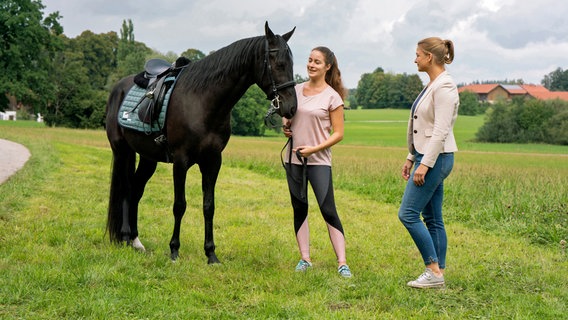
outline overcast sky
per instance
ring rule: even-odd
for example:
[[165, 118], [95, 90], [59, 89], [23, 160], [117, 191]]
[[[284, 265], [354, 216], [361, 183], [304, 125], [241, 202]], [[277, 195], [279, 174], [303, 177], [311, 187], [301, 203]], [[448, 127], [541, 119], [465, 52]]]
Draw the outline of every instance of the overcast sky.
[[[206, 54], [240, 39], [264, 34], [264, 22], [268, 21], [271, 29], [279, 35], [297, 28], [289, 43], [293, 52], [295, 73], [306, 76], [305, 67], [309, 52], [314, 46], [324, 45], [333, 50], [337, 56], [345, 85], [350, 88], [355, 88], [362, 74], [372, 72], [379, 66], [388, 72], [413, 74], [418, 73], [414, 61], [417, 40], [433, 35], [452, 40], [455, 46], [455, 61], [447, 67], [457, 83], [470, 83], [477, 80], [523, 79], [527, 83], [539, 84], [543, 77], [560, 67], [568, 70], [568, 1], [560, 0], [442, 0], [202, 0], [41, 0], [45, 7], [44, 16], [57, 10], [63, 17], [60, 21], [67, 36], [73, 38], [87, 30], [97, 33], [120, 32], [123, 20], [132, 19], [135, 39], [162, 53], [171, 52], [178, 54], [190, 48], [198, 49]], [[425, 83], [427, 78], [425, 74], [419, 73]]]

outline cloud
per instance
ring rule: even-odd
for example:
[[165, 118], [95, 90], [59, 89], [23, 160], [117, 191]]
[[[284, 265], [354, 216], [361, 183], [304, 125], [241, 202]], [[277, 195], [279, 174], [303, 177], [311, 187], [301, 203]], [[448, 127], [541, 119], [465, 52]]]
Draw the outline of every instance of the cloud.
[[489, 38], [497, 44], [505, 48], [512, 49], [520, 49], [530, 44], [541, 43], [550, 40], [562, 42], [568, 41], [568, 25], [564, 22], [568, 13], [568, 7], [565, 3], [549, 0], [540, 0], [542, 1], [513, 2], [511, 1], [491, 14], [486, 15], [477, 20], [475, 27], [486, 32]]
[[[319, 45], [328, 46], [336, 53], [345, 84], [353, 89], [363, 73], [370, 73], [380, 66], [388, 72], [418, 74], [414, 62], [415, 48], [418, 40], [432, 35], [450, 39], [455, 43], [456, 58], [448, 68], [458, 83], [488, 80], [522, 79], [530, 83], [539, 83], [542, 78], [559, 67], [568, 68], [565, 57], [568, 43], [568, 25], [563, 22], [568, 13], [568, 2], [552, 0], [527, 1], [515, 0], [463, 0], [459, 1], [435, 0], [401, 0], [397, 1], [369, 0], [340, 1], [334, 0], [163, 0], [158, 7], [138, 0], [43, 0], [47, 13], [59, 10], [63, 17], [61, 21], [67, 36], [75, 37], [85, 30], [101, 33], [120, 30], [123, 20], [130, 19], [134, 22], [135, 39], [158, 51], [180, 53], [192, 47], [207, 53], [227, 45], [239, 39], [264, 34], [264, 22], [268, 20], [273, 31], [282, 34], [297, 26], [296, 31], [290, 42], [295, 58], [295, 73], [305, 76], [305, 66], [310, 49]], [[423, 81], [427, 81], [425, 74], [420, 74]]]

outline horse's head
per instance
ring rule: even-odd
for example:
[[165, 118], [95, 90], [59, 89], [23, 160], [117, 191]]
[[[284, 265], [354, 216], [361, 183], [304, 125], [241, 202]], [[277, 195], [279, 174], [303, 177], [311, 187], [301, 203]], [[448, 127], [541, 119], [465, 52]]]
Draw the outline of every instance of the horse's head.
[[273, 34], [266, 21], [265, 28], [265, 32], [266, 42], [264, 56], [264, 72], [262, 77], [257, 84], [266, 94], [268, 99], [272, 101], [270, 113], [272, 112], [289, 119], [293, 117], [297, 108], [297, 100], [295, 90], [295, 84], [293, 72], [293, 58], [292, 53], [287, 43], [295, 30], [295, 27], [289, 32], [281, 36]]

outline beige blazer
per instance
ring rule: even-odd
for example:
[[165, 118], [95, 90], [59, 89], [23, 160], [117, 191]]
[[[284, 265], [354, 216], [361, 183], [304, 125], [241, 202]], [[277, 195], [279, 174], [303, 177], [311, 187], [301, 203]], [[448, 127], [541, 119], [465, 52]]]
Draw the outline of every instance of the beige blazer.
[[410, 114], [407, 133], [407, 143], [409, 152], [407, 159], [415, 161], [414, 156], [415, 150], [419, 153], [424, 155], [421, 163], [429, 167], [433, 167], [440, 153], [448, 153], [458, 151], [457, 146], [453, 132], [453, 127], [458, 115], [459, 97], [457, 88], [448, 72], [444, 71], [427, 87], [415, 108], [414, 115]]

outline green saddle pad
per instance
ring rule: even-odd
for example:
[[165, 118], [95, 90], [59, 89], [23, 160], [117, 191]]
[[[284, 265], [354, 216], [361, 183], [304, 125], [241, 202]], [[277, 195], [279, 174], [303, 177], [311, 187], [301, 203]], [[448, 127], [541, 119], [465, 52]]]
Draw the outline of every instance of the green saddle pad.
[[[172, 85], [165, 94], [163, 104], [157, 121], [153, 121], [151, 124], [145, 123], [139, 119], [137, 108], [135, 111], [136, 107], [142, 99], [147, 91], [146, 89], [142, 88], [135, 84], [129, 91], [122, 103], [119, 109], [118, 120], [119, 125], [126, 128], [148, 133], [155, 132], [161, 132], [164, 126], [170, 96], [174, 86]], [[165, 79], [165, 82], [171, 81], [175, 81], [175, 77], [170, 77]]]

